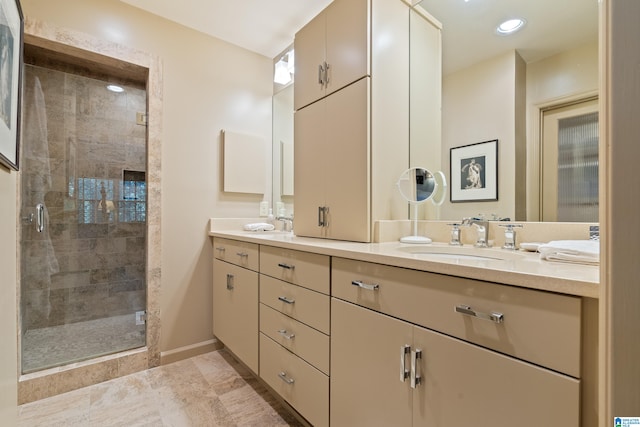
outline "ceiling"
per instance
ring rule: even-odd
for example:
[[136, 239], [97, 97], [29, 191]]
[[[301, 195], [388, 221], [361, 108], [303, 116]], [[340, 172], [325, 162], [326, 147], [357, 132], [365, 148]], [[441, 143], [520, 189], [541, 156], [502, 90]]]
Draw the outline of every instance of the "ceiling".
[[[447, 74], [510, 50], [518, 50], [525, 62], [533, 62], [568, 49], [598, 41], [598, 0], [423, 0], [421, 5], [443, 24], [443, 72]], [[295, 32], [331, 2], [331, 0], [180, 0], [121, 0], [129, 4], [178, 23], [271, 58], [276, 56], [292, 43]], [[501, 21], [514, 17], [524, 17], [527, 23], [523, 30], [511, 36], [497, 36], [493, 30]]]

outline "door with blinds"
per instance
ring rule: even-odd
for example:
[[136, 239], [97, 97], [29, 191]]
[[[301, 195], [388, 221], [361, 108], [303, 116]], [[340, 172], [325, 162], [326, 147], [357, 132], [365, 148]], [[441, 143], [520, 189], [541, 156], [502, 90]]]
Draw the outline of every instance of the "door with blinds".
[[596, 98], [544, 111], [542, 121], [542, 144], [541, 197], [540, 201], [542, 221], [579, 222], [598, 222], [598, 173], [599, 167], [598, 148], [599, 138], [598, 115], [598, 100]]

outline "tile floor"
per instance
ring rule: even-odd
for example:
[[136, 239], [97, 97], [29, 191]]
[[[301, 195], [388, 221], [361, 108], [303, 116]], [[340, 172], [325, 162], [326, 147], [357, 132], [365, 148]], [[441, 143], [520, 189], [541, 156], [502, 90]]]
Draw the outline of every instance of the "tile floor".
[[18, 426], [83, 426], [128, 426], [173, 426], [177, 427], [188, 426], [302, 426], [299, 422], [258, 382], [248, 370], [237, 362], [226, 351], [220, 350], [184, 360], [20, 406], [19, 411]]

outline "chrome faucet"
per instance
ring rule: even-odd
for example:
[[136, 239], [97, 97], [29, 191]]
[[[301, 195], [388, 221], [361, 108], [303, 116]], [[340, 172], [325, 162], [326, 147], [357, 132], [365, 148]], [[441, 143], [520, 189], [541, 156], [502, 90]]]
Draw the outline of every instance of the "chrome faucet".
[[281, 216], [279, 216], [275, 218], [276, 220], [281, 222], [282, 224], [282, 231], [288, 232], [289, 231], [293, 231], [293, 215], [292, 213], [291, 217]]
[[502, 248], [509, 250], [517, 250], [516, 241], [516, 233], [514, 228], [522, 228], [522, 224], [507, 224], [505, 225], [501, 225], [501, 227], [505, 227], [505, 242]]
[[488, 239], [488, 221], [483, 219], [475, 218], [463, 218], [461, 225], [468, 226], [472, 225], [476, 227], [477, 237], [476, 242], [473, 246], [480, 248], [485, 248], [489, 246], [487, 245]]
[[462, 244], [460, 240], [460, 230], [459, 226], [462, 225], [459, 223], [452, 223], [446, 225], [452, 226], [450, 243], [449, 244], [453, 246], [462, 246]]

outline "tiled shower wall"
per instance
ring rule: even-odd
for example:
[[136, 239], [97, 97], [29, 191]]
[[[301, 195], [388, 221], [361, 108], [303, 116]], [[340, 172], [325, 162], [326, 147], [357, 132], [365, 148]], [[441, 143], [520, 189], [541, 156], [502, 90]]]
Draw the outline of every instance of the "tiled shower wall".
[[[146, 226], [146, 187], [140, 173], [135, 173], [136, 181], [122, 182], [125, 171], [145, 172], [146, 168], [146, 126], [137, 124], [137, 114], [146, 112], [146, 93], [144, 88], [121, 84], [125, 90], [122, 94], [106, 91], [106, 82], [87, 77], [35, 66], [27, 65], [25, 69], [23, 102], [22, 193], [21, 295], [22, 331], [131, 313], [146, 308], [145, 260]], [[44, 232], [38, 233], [30, 217], [38, 203], [46, 204], [48, 220]]]

